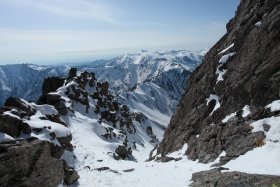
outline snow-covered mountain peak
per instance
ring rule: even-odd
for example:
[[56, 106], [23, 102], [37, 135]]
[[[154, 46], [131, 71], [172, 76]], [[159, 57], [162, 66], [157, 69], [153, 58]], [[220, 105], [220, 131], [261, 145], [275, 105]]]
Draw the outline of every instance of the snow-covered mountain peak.
[[[140, 52], [132, 53], [124, 55], [118, 57], [112, 62], [109, 64], [138, 64], [136, 65], [142, 64], [148, 61], [154, 61], [163, 60], [171, 62], [178, 62], [178, 60], [182, 63], [186, 65], [190, 65], [194, 63], [200, 62], [206, 50], [196, 51], [198, 52], [193, 52], [185, 50], [181, 50], [161, 51], [153, 51], [143, 50]], [[191, 70], [195, 67], [189, 66], [189, 67], [185, 69]]]

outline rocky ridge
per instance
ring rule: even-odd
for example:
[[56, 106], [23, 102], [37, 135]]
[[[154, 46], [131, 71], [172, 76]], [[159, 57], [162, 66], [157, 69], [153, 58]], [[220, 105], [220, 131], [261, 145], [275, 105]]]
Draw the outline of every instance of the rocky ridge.
[[[76, 162], [75, 148], [72, 144], [73, 140], [71, 130], [71, 126], [77, 126], [81, 123], [79, 116], [83, 116], [84, 120], [89, 122], [94, 130], [92, 135], [99, 137], [101, 141], [111, 145], [108, 150], [109, 156], [117, 160], [122, 159], [133, 159], [133, 150], [137, 150], [137, 146], [144, 146], [147, 140], [151, 144], [156, 144], [158, 140], [146, 118], [140, 113], [130, 111], [127, 105], [119, 103], [115, 95], [110, 92], [108, 82], [98, 82], [95, 77], [94, 73], [84, 72], [77, 72], [77, 68], [70, 69], [68, 78], [58, 77], [53, 77], [45, 79], [42, 89], [42, 94], [37, 104], [33, 102], [31, 103], [21, 99], [11, 97], [7, 99], [4, 105], [0, 110], [0, 160], [2, 165], [0, 169], [0, 182], [5, 186], [15, 185], [40, 186], [58, 186], [63, 180], [65, 185], [69, 185], [75, 182], [79, 177], [78, 173], [74, 169], [72, 163]], [[16, 161], [20, 165], [13, 165]], [[70, 162], [70, 166], [66, 165]]]

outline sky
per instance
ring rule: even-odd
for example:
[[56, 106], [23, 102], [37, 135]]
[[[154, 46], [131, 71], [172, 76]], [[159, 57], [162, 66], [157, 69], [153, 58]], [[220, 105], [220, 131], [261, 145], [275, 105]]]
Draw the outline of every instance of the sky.
[[49, 64], [64, 63], [86, 62], [102, 58], [110, 58], [114, 56], [126, 53], [138, 51], [142, 49], [151, 50], [175, 50], [179, 49], [194, 50], [209, 48], [218, 41], [226, 31], [226, 24], [234, 15], [240, 0], [0, 0], [0, 64], [23, 63]]

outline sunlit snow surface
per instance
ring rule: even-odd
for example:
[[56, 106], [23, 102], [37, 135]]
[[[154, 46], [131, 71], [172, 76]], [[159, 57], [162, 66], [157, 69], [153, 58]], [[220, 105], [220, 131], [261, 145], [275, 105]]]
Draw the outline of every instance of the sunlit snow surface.
[[280, 100], [276, 100], [274, 101], [270, 104], [266, 106], [268, 109], [269, 107], [272, 112], [277, 111], [279, 111], [280, 109]]
[[233, 47], [234, 47], [234, 43], [233, 43], [219, 53], [217, 54], [223, 54], [224, 53]]
[[240, 156], [236, 159], [231, 161], [223, 167], [226, 167], [233, 171], [235, 170], [249, 173], [264, 174], [280, 175], [280, 137], [280, 117], [270, 117], [272, 118], [267, 118], [259, 120], [251, 124], [253, 128], [253, 132], [264, 131], [263, 124], [266, 124], [271, 126], [268, 132], [265, 132], [266, 138], [263, 146], [258, 148], [253, 149], [253, 150], [248, 152], [244, 155]]
[[0, 132], [0, 142], [3, 141], [15, 140], [14, 139], [14, 138], [4, 133]]
[[[72, 132], [73, 138], [72, 142], [75, 146], [74, 151], [76, 158], [73, 163], [72, 155], [68, 154], [63, 155], [71, 164], [71, 161], [79, 173], [80, 177], [79, 181], [71, 186], [93, 187], [91, 186], [101, 187], [105, 186], [120, 187], [141, 187], [145, 186], [164, 187], [176, 186], [181, 187], [185, 186], [190, 183], [191, 176], [193, 172], [210, 169], [210, 164], [207, 165], [185, 159], [187, 157], [183, 155], [186, 149], [186, 146], [180, 151], [168, 155], [176, 158], [184, 156], [184, 159], [176, 162], [174, 160], [167, 163], [155, 162], [156, 161], [146, 162], [150, 151], [153, 149], [152, 145], [145, 141], [145, 147], [137, 146], [137, 151], [133, 151], [133, 155], [136, 159], [132, 161], [126, 160], [117, 161], [112, 157], [111, 150], [119, 144], [102, 140], [96, 133], [98, 129], [97, 121], [76, 113], [76, 117], [74, 117], [69, 121], [71, 125], [70, 128]], [[118, 174], [108, 170], [104, 171], [98, 171], [94, 169], [101, 167], [107, 167], [118, 172]], [[135, 169], [130, 172], [123, 172], [129, 169]]]

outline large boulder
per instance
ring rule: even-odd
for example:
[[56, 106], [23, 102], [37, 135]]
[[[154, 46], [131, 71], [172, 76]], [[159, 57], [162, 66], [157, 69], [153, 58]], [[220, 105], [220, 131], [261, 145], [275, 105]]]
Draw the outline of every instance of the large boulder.
[[30, 104], [26, 102], [21, 99], [13, 97], [9, 97], [5, 102], [4, 105], [5, 107], [14, 108], [18, 109], [24, 112], [29, 116], [34, 115], [36, 113], [36, 109]]
[[38, 104], [48, 104], [54, 106], [60, 115], [66, 115], [68, 112], [68, 110], [65, 104], [65, 102], [63, 98], [58, 94], [52, 93], [47, 93], [49, 94], [43, 95], [39, 98]]
[[126, 148], [125, 146], [121, 146], [121, 145], [117, 147], [115, 151], [116, 155], [115, 156], [114, 155], [115, 159], [119, 160], [117, 159], [124, 159], [122, 160], [128, 159], [131, 155], [132, 152], [130, 148]]
[[77, 68], [72, 68], [69, 70], [69, 74], [68, 79], [71, 80], [75, 77], [77, 76]]
[[38, 140], [34, 140], [29, 142], [25, 141], [15, 142], [6, 144], [4, 143], [0, 143], [0, 182], [1, 186], [40, 186], [42, 187], [57, 186], [63, 181], [64, 175], [64, 161], [54, 158], [51, 154], [51, 150], [48, 142]]
[[213, 170], [198, 172], [193, 174], [192, 177], [192, 181], [191, 187], [270, 187], [279, 186], [280, 182], [280, 177], [278, 176], [266, 175], [248, 174], [240, 172], [222, 172], [217, 169], [213, 169]]
[[80, 176], [78, 175], [77, 171], [76, 171], [72, 168], [71, 168], [68, 166], [67, 166], [66, 162], [63, 163], [65, 164], [64, 171], [65, 171], [64, 182], [62, 182], [66, 185], [71, 185], [78, 180]]
[[63, 86], [64, 82], [65, 82], [65, 78], [63, 77], [48, 77], [50, 78], [46, 78], [43, 83], [42, 88], [42, 94], [44, 95], [55, 91], [62, 86]]
[[5, 133], [13, 137], [18, 137], [21, 133], [22, 132], [26, 134], [30, 134], [31, 132], [31, 127], [26, 123], [22, 121], [22, 120], [12, 116], [3, 114], [0, 114], [0, 132]]

